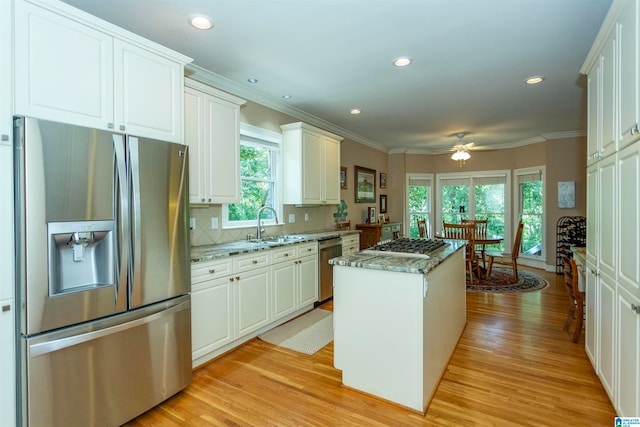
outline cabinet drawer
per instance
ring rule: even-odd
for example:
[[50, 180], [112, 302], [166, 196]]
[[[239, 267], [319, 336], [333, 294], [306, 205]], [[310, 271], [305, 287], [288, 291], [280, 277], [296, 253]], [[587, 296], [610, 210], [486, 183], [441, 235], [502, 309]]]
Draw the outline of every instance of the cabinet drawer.
[[318, 251], [318, 245], [317, 241], [313, 241], [313, 242], [302, 243], [298, 244], [298, 256], [303, 256], [312, 254], [316, 254]]
[[271, 255], [273, 264], [290, 260], [296, 258], [296, 249], [294, 245], [288, 245], [282, 248], [278, 248], [271, 250]]
[[226, 258], [224, 259], [205, 262], [195, 263], [191, 265], [192, 283], [193, 284], [232, 274], [232, 258]]
[[359, 234], [352, 234], [350, 235], [345, 235], [341, 238], [343, 246], [347, 245], [351, 245], [355, 243], [359, 243]]
[[249, 255], [234, 257], [233, 260], [234, 265], [233, 266], [234, 273], [237, 273], [250, 270], [261, 267], [264, 267], [269, 265], [271, 261], [271, 251], [265, 251]]

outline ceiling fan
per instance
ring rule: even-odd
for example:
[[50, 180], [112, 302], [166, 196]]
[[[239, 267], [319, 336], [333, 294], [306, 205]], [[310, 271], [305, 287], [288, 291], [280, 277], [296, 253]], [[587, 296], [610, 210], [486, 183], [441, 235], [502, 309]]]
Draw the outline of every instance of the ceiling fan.
[[458, 144], [454, 145], [450, 151], [454, 151], [451, 157], [452, 160], [460, 162], [460, 168], [464, 163], [464, 162], [470, 158], [469, 150], [473, 148], [476, 143], [470, 142], [463, 145], [462, 139], [468, 132], [460, 132], [455, 134], [458, 139]]

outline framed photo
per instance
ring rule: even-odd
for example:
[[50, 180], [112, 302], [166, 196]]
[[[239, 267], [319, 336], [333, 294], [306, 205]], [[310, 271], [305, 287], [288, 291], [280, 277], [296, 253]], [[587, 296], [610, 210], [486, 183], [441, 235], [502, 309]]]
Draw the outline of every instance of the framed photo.
[[355, 203], [375, 203], [376, 189], [376, 171], [374, 170], [358, 166], [354, 166], [355, 186]]
[[382, 189], [386, 189], [387, 187], [387, 177], [386, 173], [382, 173], [381, 171], [380, 176], [380, 188]]
[[347, 167], [340, 167], [340, 188], [343, 189], [347, 189]]
[[368, 207], [368, 222], [371, 224], [375, 224], [377, 221], [376, 212], [376, 208], [374, 207]]
[[558, 181], [558, 208], [575, 208], [575, 181]]
[[387, 211], [387, 195], [380, 195], [380, 213], [386, 213]]

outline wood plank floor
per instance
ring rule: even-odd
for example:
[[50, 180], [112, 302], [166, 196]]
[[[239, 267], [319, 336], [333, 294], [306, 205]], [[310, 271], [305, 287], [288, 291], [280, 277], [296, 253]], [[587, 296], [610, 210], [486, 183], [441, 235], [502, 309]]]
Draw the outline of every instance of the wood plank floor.
[[[193, 382], [187, 389], [127, 424], [132, 427], [149, 426], [409, 426], [529, 425], [534, 426], [567, 425], [612, 426], [615, 412], [584, 351], [584, 334], [577, 344], [572, 344], [570, 335], [562, 329], [566, 315], [568, 298], [560, 275], [532, 270], [549, 281], [550, 286], [542, 291], [516, 294], [467, 293], [467, 326], [425, 416], [341, 386], [341, 372], [333, 368], [333, 343], [310, 356], [274, 346], [256, 339], [194, 371]], [[331, 302], [322, 308], [332, 309]]]

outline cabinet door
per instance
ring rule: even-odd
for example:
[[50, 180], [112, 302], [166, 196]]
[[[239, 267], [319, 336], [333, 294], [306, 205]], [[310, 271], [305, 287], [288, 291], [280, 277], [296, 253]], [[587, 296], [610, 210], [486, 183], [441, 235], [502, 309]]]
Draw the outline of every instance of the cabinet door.
[[13, 238], [14, 234], [13, 207], [13, 152], [12, 147], [4, 145], [0, 145], [0, 236], [3, 236], [0, 240], [0, 270], [2, 274], [0, 277], [0, 300], [4, 300], [13, 298], [14, 292], [14, 276], [13, 272], [14, 266], [14, 242]]
[[324, 138], [324, 154], [323, 158], [324, 166], [324, 194], [322, 200], [323, 203], [330, 204], [340, 204], [340, 184], [339, 180], [340, 166], [340, 146], [339, 142], [328, 138]]
[[602, 53], [602, 145], [599, 150], [604, 158], [616, 151], [617, 138], [616, 129], [616, 112], [617, 88], [616, 64], [617, 56], [616, 46], [617, 44], [616, 33], [614, 30], [609, 38], [608, 38]]
[[618, 131], [620, 132], [618, 145], [619, 149], [626, 146], [640, 138], [640, 133], [638, 127], [639, 118], [638, 81], [639, 77], [638, 70], [638, 5], [636, 0], [627, 2], [624, 8], [621, 12], [618, 24], [618, 31], [619, 39], [618, 43], [620, 76], [619, 91], [619, 105], [618, 109], [619, 115]]
[[15, 32], [15, 107], [17, 114], [101, 129], [109, 129], [109, 124], [113, 124], [113, 41], [112, 37], [54, 13], [48, 12], [26, 2], [10, 2], [16, 7]]
[[183, 82], [183, 65], [149, 51], [119, 40], [114, 40], [114, 46], [115, 58], [114, 62], [115, 74], [114, 82], [115, 86], [115, 105], [116, 131], [125, 132], [138, 136], [142, 136], [154, 139], [181, 143], [183, 139], [182, 128], [183, 117], [182, 104]]
[[192, 358], [195, 360], [228, 343], [233, 340], [233, 324], [232, 295], [230, 276], [201, 283], [193, 286], [191, 301], [192, 329]]
[[616, 178], [616, 155], [611, 155], [598, 163], [599, 201], [598, 216], [594, 218], [598, 221], [598, 237], [599, 241], [598, 262], [598, 269], [600, 273], [604, 273], [611, 277], [616, 277], [616, 267], [618, 260], [616, 256], [617, 229], [616, 198], [617, 191]]
[[205, 128], [204, 132], [205, 144], [208, 148], [205, 167], [209, 172], [209, 179], [208, 184], [211, 198], [213, 203], [233, 203], [240, 202], [240, 151], [239, 134], [240, 130], [239, 111], [239, 105], [207, 95], [205, 99]]
[[587, 109], [588, 119], [587, 142], [588, 147], [587, 152], [587, 164], [589, 165], [597, 161], [596, 155], [599, 151], [599, 147], [603, 144], [601, 143], [602, 133], [602, 109], [601, 82], [601, 61], [598, 61], [594, 67], [589, 73], [587, 77], [587, 84], [588, 98]]
[[16, 381], [15, 374], [15, 330], [14, 325], [15, 307], [12, 299], [0, 301], [0, 349], [0, 363], [2, 367], [0, 370], [0, 412], [3, 425], [10, 426], [15, 425], [15, 385]]
[[616, 308], [615, 281], [605, 275], [601, 274], [599, 278], [597, 317], [598, 323], [597, 329], [598, 343], [598, 367], [597, 372], [612, 402], [616, 401], [614, 396], [615, 358], [614, 352], [616, 343], [615, 316]]
[[324, 142], [322, 136], [307, 131], [303, 131], [302, 138], [303, 138], [302, 149], [302, 181], [303, 179], [302, 188], [303, 192], [302, 197], [302, 204], [318, 204], [322, 202], [322, 192], [324, 175], [322, 162], [324, 149], [323, 148]]
[[235, 275], [234, 284], [237, 308], [236, 315], [236, 336], [241, 337], [268, 324], [270, 320], [269, 305], [270, 268], [264, 267]]
[[598, 320], [597, 318], [598, 312], [597, 308], [599, 303], [597, 288], [597, 279], [595, 267], [587, 263], [585, 267], [585, 288], [586, 293], [585, 300], [585, 350], [590, 360], [595, 371], [597, 372], [598, 361], [597, 344], [597, 330]]
[[617, 344], [617, 364], [618, 368], [617, 395], [618, 400], [616, 406], [619, 416], [628, 417], [634, 417], [640, 415], [640, 299], [632, 295], [624, 289], [619, 288], [617, 312], [619, 340]]
[[299, 308], [315, 302], [318, 300], [318, 260], [317, 256], [309, 256], [298, 259], [298, 287], [299, 291], [298, 304]]
[[[13, 125], [12, 120], [13, 112], [12, 61], [8, 60], [4, 60], [0, 62], [0, 93], [3, 94], [0, 98], [0, 145], [12, 145], [12, 133]], [[12, 2], [6, 1], [0, 1], [0, 58], [11, 58], [13, 50], [12, 41]]]
[[272, 266], [272, 320], [278, 319], [296, 310], [297, 297], [296, 293], [297, 275], [297, 268], [298, 260], [290, 260], [292, 261], [283, 262]]
[[206, 166], [206, 159], [209, 151], [205, 144], [203, 123], [204, 119], [204, 99], [205, 95], [198, 91], [186, 86], [184, 96], [184, 107], [185, 111], [184, 128], [184, 143], [189, 146], [189, 195], [190, 203], [194, 204], [201, 203], [210, 203], [212, 199], [207, 199], [208, 179], [208, 170]]
[[640, 174], [640, 141], [618, 152], [618, 198], [619, 202], [618, 215], [619, 233], [618, 282], [636, 297], [640, 299]]
[[598, 237], [599, 227], [599, 191], [600, 191], [598, 175], [598, 164], [593, 164], [587, 168], [587, 211], [586, 220], [587, 224], [586, 243], [586, 255], [587, 261], [597, 267], [597, 258], [599, 241]]

